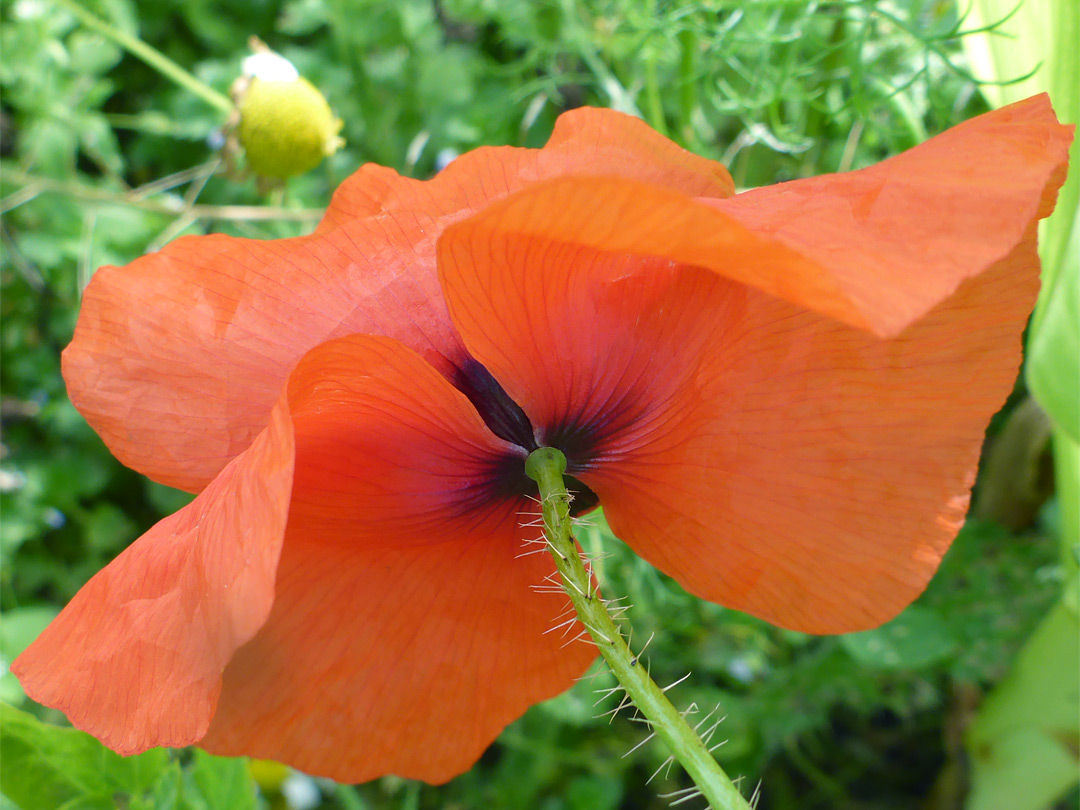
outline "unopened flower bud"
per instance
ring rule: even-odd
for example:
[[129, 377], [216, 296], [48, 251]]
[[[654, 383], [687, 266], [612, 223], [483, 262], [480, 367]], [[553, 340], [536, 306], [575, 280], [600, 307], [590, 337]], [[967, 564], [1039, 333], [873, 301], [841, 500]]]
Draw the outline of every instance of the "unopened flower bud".
[[247, 156], [248, 164], [257, 175], [269, 178], [284, 178], [309, 171], [345, 143], [339, 135], [342, 125], [319, 90], [301, 76], [291, 62], [263, 47], [243, 61], [244, 78], [235, 92], [240, 116], [238, 136]]

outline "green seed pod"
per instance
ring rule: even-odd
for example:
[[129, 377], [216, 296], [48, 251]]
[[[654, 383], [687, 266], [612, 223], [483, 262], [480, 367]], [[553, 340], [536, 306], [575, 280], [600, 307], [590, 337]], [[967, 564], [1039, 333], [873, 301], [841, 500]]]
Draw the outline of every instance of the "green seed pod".
[[277, 54], [262, 52], [247, 58], [244, 63], [244, 73], [251, 79], [237, 101], [240, 117], [238, 136], [247, 156], [248, 164], [258, 176], [270, 178], [287, 178], [310, 170], [336, 151], [344, 143], [338, 134], [342, 126], [341, 120], [336, 118], [323, 95], [309, 82], [300, 76], [292, 64]]

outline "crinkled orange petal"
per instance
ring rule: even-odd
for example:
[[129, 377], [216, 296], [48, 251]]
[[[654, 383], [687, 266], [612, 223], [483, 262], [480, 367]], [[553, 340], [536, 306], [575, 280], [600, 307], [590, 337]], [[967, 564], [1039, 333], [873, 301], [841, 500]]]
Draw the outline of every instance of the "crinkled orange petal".
[[160, 482], [198, 492], [261, 431], [291, 368], [306, 351], [328, 339], [356, 332], [381, 334], [402, 340], [449, 374], [464, 355], [449, 322], [434, 273], [410, 270], [431, 261], [427, 233], [432, 221], [414, 217], [407, 220], [371, 219], [354, 222], [325, 235], [274, 241], [260, 241], [223, 236], [185, 237], [125, 267], [103, 267], [87, 286], [73, 341], [63, 354], [63, 370], [71, 400], [121, 461]]
[[89, 732], [123, 755], [158, 746], [187, 746], [202, 737], [209, 725], [221, 688], [221, 672], [236, 649], [251, 639], [269, 615], [293, 477], [293, 431], [284, 400], [272, 412], [268, 426], [247, 450], [233, 460], [190, 505], [159, 522], [87, 583], [33, 644], [10, 665], [30, 698], [64, 712], [75, 726]]
[[481, 147], [458, 157], [430, 181], [404, 179], [393, 170], [373, 164], [364, 165], [338, 188], [319, 230], [328, 230], [355, 218], [420, 211], [456, 220], [536, 181], [564, 175], [609, 175], [651, 183], [691, 196], [707, 198], [724, 198], [734, 194], [734, 183], [723, 165], [684, 150], [637, 118], [608, 109], [581, 108], [560, 115], [548, 142], [542, 150], [508, 147]]
[[[954, 291], [964, 279], [976, 275], [1009, 252], [1033, 218], [1048, 214], [1064, 174], [1072, 128], [1059, 125], [1043, 96], [975, 118], [899, 156], [870, 169], [781, 185], [722, 200], [695, 200], [667, 188], [615, 177], [565, 177], [542, 182], [493, 205], [464, 225], [471, 241], [482, 242], [488, 232], [512, 233], [587, 246], [609, 252], [661, 257], [679, 263], [701, 267], [883, 337], [894, 336]], [[441, 258], [454, 249], [457, 237], [444, 238]], [[813, 196], [798, 190], [813, 187]]]
[[261, 431], [289, 370], [306, 351], [328, 339], [354, 333], [379, 334], [403, 341], [451, 378], [464, 355], [449, 322], [436, 278], [434, 242], [445, 226], [536, 180], [571, 173], [609, 173], [655, 183], [693, 196], [722, 197], [732, 193], [730, 177], [722, 166], [682, 150], [635, 119], [612, 111], [584, 109], [563, 115], [545, 149], [484, 148], [463, 156], [430, 182], [415, 181], [378, 166], [365, 166], [342, 185], [315, 235], [269, 242], [216, 235], [182, 238], [124, 267], [102, 267], [88, 285], [73, 342], [64, 353], [64, 374], [72, 401], [122, 462], [162, 483], [198, 492]]
[[833, 302], [818, 299], [819, 292], [788, 297], [794, 302], [834, 316], [883, 336], [894, 336], [954, 291], [960, 283], [1008, 253], [1019, 242], [1031, 219], [1049, 215], [1065, 175], [1073, 127], [1058, 124], [1046, 93], [968, 120], [908, 151], [860, 171], [815, 177], [757, 189], [711, 204], [760, 236], [767, 236], [806, 259], [826, 274], [834, 295], [847, 305], [847, 312], [832, 311]]
[[562, 648], [577, 631], [546, 633], [566, 606], [564, 598], [530, 589], [555, 571], [547, 553], [519, 556], [538, 547], [521, 545], [517, 525], [527, 500], [492, 487], [492, 469], [509, 460], [521, 474], [523, 452], [490, 434], [466, 398], [410, 349], [387, 339], [357, 336], [325, 344], [308, 354], [289, 382], [297, 443], [296, 482], [272, 615], [260, 633], [234, 656], [226, 671], [217, 715], [202, 745], [214, 753], [268, 757], [339, 781], [354, 782], [389, 773], [441, 783], [471, 766], [502, 728], [534, 703], [565, 690], [595, 656], [595, 648], [578, 642]]
[[[753, 258], [738, 231], [705, 230], [711, 212], [646, 185], [593, 179], [555, 181], [528, 190], [445, 232], [439, 244], [443, 284], [453, 318], [471, 354], [486, 366], [533, 421], [540, 441], [566, 450], [571, 472], [596, 491], [618, 536], [699, 596], [749, 612], [786, 627], [813, 632], [841, 632], [870, 627], [891, 617], [920, 593], [963, 520], [985, 425], [1011, 389], [1020, 359], [1020, 335], [1036, 294], [1038, 263], [1034, 240], [1037, 193], [1026, 211], [1026, 236], [894, 339], [883, 339], [737, 281], [733, 264]], [[605, 194], [614, 206], [587, 219], [580, 198], [600, 207]], [[680, 265], [693, 256], [710, 269]], [[1044, 183], [1057, 175], [1049, 165], [1042, 173]]]
[[881, 340], [756, 292], [749, 295], [744, 317], [705, 358], [696, 375], [670, 404], [673, 417], [612, 462], [580, 477], [598, 493], [614, 532], [691, 592], [788, 628], [813, 633], [845, 633], [874, 627], [896, 615], [921, 593], [964, 521], [986, 425], [1011, 391], [1020, 362], [1022, 329], [1036, 297], [1038, 260], [1033, 228], [1020, 246], [986, 273], [963, 283], [958, 291], [895, 339]]

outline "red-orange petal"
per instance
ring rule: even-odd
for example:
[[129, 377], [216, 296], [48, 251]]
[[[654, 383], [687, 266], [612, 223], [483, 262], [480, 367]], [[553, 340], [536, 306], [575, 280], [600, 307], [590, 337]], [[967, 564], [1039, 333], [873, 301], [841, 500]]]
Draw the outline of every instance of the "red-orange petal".
[[267, 428], [246, 451], [233, 460], [190, 505], [159, 522], [87, 583], [33, 644], [10, 665], [29, 697], [64, 712], [75, 726], [89, 732], [123, 755], [158, 746], [187, 746], [202, 737], [209, 725], [221, 687], [221, 672], [236, 649], [251, 639], [270, 613], [275, 575], [287, 516], [293, 473], [293, 435], [286, 402], [282, 401], [273, 411]]
[[693, 381], [672, 403], [673, 418], [612, 463], [580, 477], [598, 493], [614, 532], [693, 593], [789, 628], [812, 633], [849, 632], [873, 627], [893, 617], [921, 593], [964, 520], [986, 425], [1012, 388], [1020, 362], [1022, 329], [1036, 297], [1038, 260], [1033, 226], [1027, 238], [1005, 259], [961, 288], [897, 338], [882, 340], [754, 292], [738, 327], [706, 356]]
[[850, 305], [850, 313], [832, 312], [830, 302], [790, 296], [790, 300], [886, 336], [895, 336], [955, 290], [960, 283], [1004, 256], [1019, 242], [1031, 219], [1049, 215], [1065, 177], [1073, 126], [1059, 125], [1045, 93], [966, 121], [904, 153], [860, 171], [816, 177], [757, 189], [711, 204], [760, 236], [765, 236], [809, 261], [812, 267], [825, 269], [834, 296]]
[[547, 554], [522, 555], [518, 511], [529, 501], [493, 489], [492, 469], [508, 459], [523, 469], [522, 451], [491, 435], [465, 397], [413, 352], [391, 340], [357, 335], [322, 345], [308, 355], [289, 381], [297, 441], [296, 487], [279, 572], [274, 610], [264, 628], [229, 664], [216, 717], [202, 745], [214, 753], [263, 756], [345, 782], [361, 781], [389, 773], [441, 783], [471, 766], [501, 729], [529, 706], [566, 689], [595, 656], [595, 649], [548, 632], [567, 600], [530, 589], [555, 571]]
[[[964, 279], [978, 274], [1014, 248], [1031, 219], [1048, 213], [1064, 175], [1072, 127], [1059, 125], [1043, 96], [978, 117], [874, 168], [758, 190], [724, 200], [694, 200], [670, 189], [615, 177], [565, 177], [538, 183], [492, 206], [466, 223], [455, 226], [443, 237], [439, 260], [454, 260], [449, 254], [462, 238], [481, 243], [493, 231], [588, 246], [608, 252], [658, 257], [703, 268], [883, 337], [895, 336], [954, 291]], [[466, 238], [453, 236], [454, 228], [470, 233]], [[782, 213], [774, 216], [769, 207], [774, 203]], [[812, 186], [814, 196], [798, 193]]]
[[[472, 355], [487, 367], [532, 419], [542, 441], [567, 449], [572, 472], [597, 492], [615, 529], [634, 548], [697, 594], [798, 630], [837, 633], [874, 626], [895, 614], [922, 590], [963, 519], [985, 424], [1010, 391], [1020, 359], [1020, 334], [1036, 295], [1038, 262], [1033, 238], [1038, 195], [1027, 212], [1026, 237], [897, 337], [885, 340], [728, 278], [762, 239], [705, 227], [713, 212], [654, 188], [624, 181], [564, 179], [530, 189], [447, 231], [439, 244], [442, 279], [452, 315]], [[590, 221], [580, 200], [599, 206], [606, 196], [616, 210], [597, 208]], [[1043, 182], [1053, 182], [1050, 166], [1041, 171]]]
[[328, 212], [318, 228], [325, 231], [355, 218], [420, 211], [448, 217], [452, 222], [539, 180], [568, 175], [609, 175], [653, 184], [694, 197], [723, 198], [734, 194], [734, 184], [725, 166], [684, 150], [637, 118], [608, 109], [580, 108], [560, 115], [548, 143], [540, 150], [510, 147], [481, 147], [458, 157], [430, 181], [407, 180], [390, 169], [372, 164], [364, 165], [337, 189]]
[[730, 195], [732, 183], [724, 167], [684, 151], [634, 118], [610, 111], [585, 109], [563, 115], [545, 149], [484, 148], [463, 156], [430, 182], [411, 180], [382, 167], [365, 166], [342, 185], [314, 236], [266, 242], [217, 236], [182, 238], [126, 267], [102, 267], [88, 285], [74, 339], [64, 354], [64, 373], [72, 401], [122, 462], [163, 483], [197, 492], [260, 433], [290, 368], [306, 351], [328, 339], [354, 333], [380, 334], [403, 341], [450, 378], [464, 355], [448, 319], [436, 277], [434, 242], [445, 226], [538, 179], [574, 173], [609, 173], [650, 182], [690, 195], [713, 198]]
[[307, 350], [328, 339], [356, 332], [382, 334], [404, 341], [448, 374], [463, 357], [460, 343], [450, 326], [434, 273], [411, 271], [432, 261], [427, 231], [432, 221], [416, 217], [401, 221], [373, 219], [354, 222], [322, 236], [264, 242], [223, 236], [185, 237], [125, 267], [102, 267], [87, 286], [73, 342], [63, 353], [63, 371], [72, 401], [122, 462], [162, 483], [193, 491], [201, 489], [262, 430], [290, 369]]

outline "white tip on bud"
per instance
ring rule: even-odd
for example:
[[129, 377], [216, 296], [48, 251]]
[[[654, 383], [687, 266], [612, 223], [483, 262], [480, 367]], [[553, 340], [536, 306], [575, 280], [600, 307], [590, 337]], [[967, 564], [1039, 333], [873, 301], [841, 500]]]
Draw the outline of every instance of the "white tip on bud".
[[246, 76], [264, 81], [277, 81], [290, 82], [299, 79], [299, 73], [296, 67], [287, 59], [276, 53], [266, 51], [252, 54], [244, 59], [242, 65], [242, 72]]

